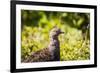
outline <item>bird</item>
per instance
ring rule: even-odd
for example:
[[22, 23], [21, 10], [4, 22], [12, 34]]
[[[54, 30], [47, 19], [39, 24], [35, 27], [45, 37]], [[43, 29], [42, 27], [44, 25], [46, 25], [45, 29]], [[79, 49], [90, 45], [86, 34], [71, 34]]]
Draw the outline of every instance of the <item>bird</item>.
[[48, 48], [42, 48], [44, 49], [34, 52], [32, 52], [30, 56], [25, 60], [23, 61], [26, 63], [32, 62], [30, 63], [35, 62], [42, 62], [55, 61], [60, 61], [60, 42], [58, 38], [59, 35], [65, 32], [60, 31], [62, 30], [56, 26], [54, 26], [51, 30], [49, 34], [49, 37], [50, 41], [47, 47]]

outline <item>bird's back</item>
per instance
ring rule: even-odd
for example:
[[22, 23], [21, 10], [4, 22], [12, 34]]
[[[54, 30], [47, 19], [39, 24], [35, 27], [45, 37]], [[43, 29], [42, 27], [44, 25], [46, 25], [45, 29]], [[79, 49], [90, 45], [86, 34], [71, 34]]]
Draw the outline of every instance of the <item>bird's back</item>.
[[48, 49], [49, 48], [45, 48], [36, 52], [32, 52], [32, 54], [25, 60], [24, 61], [25, 63], [32, 62], [41, 62], [50, 61], [51, 55]]

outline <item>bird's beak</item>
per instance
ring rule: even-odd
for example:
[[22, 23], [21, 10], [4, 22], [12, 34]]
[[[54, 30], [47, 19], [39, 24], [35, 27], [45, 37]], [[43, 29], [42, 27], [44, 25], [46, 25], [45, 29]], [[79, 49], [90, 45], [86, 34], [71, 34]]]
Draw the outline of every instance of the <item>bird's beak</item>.
[[62, 31], [60, 31], [60, 34], [64, 34], [64, 32]]

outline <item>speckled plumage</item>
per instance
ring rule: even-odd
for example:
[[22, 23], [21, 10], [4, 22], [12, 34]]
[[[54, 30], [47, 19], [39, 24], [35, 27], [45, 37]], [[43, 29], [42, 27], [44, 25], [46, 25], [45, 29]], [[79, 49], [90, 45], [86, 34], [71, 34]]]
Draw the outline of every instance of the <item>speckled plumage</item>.
[[34, 52], [25, 60], [23, 61], [26, 62], [44, 62], [47, 61], [45, 62], [50, 61], [59, 61], [60, 59], [60, 43], [58, 39], [59, 34], [64, 33], [62, 32], [61, 31], [58, 27], [55, 26], [50, 32], [50, 42], [47, 48], [45, 48], [36, 52]]

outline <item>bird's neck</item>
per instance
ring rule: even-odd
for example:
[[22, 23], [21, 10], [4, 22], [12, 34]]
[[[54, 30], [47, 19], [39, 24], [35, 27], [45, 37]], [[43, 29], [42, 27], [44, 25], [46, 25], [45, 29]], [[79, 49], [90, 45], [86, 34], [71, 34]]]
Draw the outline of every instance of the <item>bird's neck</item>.
[[53, 49], [59, 49], [59, 42], [58, 37], [50, 37], [50, 42], [49, 47], [54, 47], [51, 49], [55, 48]]
[[60, 51], [60, 46], [59, 42], [58, 37], [50, 37], [50, 43], [48, 47], [50, 52], [51, 52], [51, 54], [54, 60], [55, 57], [57, 60], [59, 60], [59, 57], [60, 53], [59, 55]]

